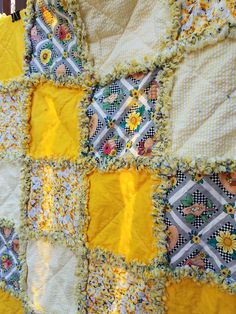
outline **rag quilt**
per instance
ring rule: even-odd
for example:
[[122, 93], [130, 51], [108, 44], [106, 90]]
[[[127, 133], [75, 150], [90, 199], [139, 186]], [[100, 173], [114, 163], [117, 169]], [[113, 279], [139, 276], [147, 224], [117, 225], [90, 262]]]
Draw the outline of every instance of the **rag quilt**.
[[236, 310], [236, 22], [236, 0], [28, 0], [26, 9], [20, 12], [20, 20], [4, 15], [0, 15], [0, 314], [150, 314], [235, 314]]

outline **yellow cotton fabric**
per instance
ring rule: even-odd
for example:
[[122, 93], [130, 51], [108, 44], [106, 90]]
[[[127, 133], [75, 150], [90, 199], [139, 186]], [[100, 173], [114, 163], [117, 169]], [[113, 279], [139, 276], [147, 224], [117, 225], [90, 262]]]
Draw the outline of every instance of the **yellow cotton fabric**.
[[153, 219], [151, 215], [153, 206], [151, 197], [152, 189], [152, 185], [161, 183], [159, 179], [154, 180], [148, 172], [143, 171], [139, 172], [133, 169], [114, 172], [116, 173], [103, 173], [95, 172], [90, 175], [89, 211], [90, 219], [88, 230], [88, 243], [90, 248], [100, 247], [107, 250], [111, 251], [116, 254], [120, 254], [124, 256], [128, 262], [133, 260], [137, 260], [144, 263], [148, 263], [157, 254], [156, 245], [153, 233]]
[[38, 86], [33, 95], [31, 116], [30, 120], [31, 128], [30, 132], [31, 134], [30, 155], [35, 158], [42, 158], [49, 157], [75, 159], [78, 155], [79, 132], [78, 111], [79, 104], [85, 95], [85, 91], [81, 89], [74, 89], [63, 87], [57, 87], [50, 83], [45, 83]]
[[168, 309], [167, 314], [232, 314], [236, 314], [236, 295], [232, 295], [217, 288], [206, 284], [198, 284], [189, 279], [185, 279], [179, 283], [174, 283], [170, 285], [167, 289], [167, 305]]
[[0, 73], [0, 80], [8, 80], [14, 78], [23, 74], [23, 60], [25, 52], [24, 37], [24, 31], [23, 20], [25, 11], [21, 11], [21, 20], [17, 21], [13, 23], [11, 16], [2, 16], [0, 19], [0, 62], [1, 66]]
[[21, 303], [16, 297], [12, 296], [6, 292], [0, 290], [0, 313], [5, 314], [23, 314], [23, 308]]

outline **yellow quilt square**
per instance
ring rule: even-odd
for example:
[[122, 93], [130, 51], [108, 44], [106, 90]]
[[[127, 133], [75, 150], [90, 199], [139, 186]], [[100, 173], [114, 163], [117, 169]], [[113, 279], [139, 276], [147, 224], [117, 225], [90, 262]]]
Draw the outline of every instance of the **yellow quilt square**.
[[205, 313], [210, 314], [234, 314], [236, 306], [236, 296], [230, 294], [225, 291], [221, 290], [215, 286], [212, 286], [208, 284], [201, 284], [194, 281], [186, 278], [180, 282], [171, 284], [167, 289], [167, 301], [166, 305], [168, 309], [166, 314], [184, 314], [188, 313], [195, 314]]
[[31, 128], [30, 129], [31, 140], [30, 147], [30, 155], [35, 158], [45, 158], [49, 157], [58, 158], [74, 159], [78, 156], [79, 142], [79, 138], [78, 105], [85, 95], [85, 91], [81, 88], [79, 89], [63, 87], [57, 87], [50, 83], [39, 84], [33, 94], [32, 101], [32, 107], [30, 121]]
[[0, 313], [9, 314], [22, 314], [24, 313], [23, 308], [21, 301], [14, 296], [10, 295], [9, 293], [2, 290], [0, 290]]
[[13, 23], [11, 16], [2, 16], [0, 19], [0, 61], [1, 67], [0, 76], [0, 80], [8, 80], [14, 78], [23, 74], [23, 61], [25, 52], [24, 33], [24, 24], [23, 19], [25, 15], [25, 11], [20, 11], [21, 19]]
[[124, 170], [113, 173], [104, 173], [94, 172], [89, 176], [90, 184], [89, 209], [90, 220], [88, 230], [88, 244], [90, 248], [94, 248], [99, 247], [117, 254], [124, 256], [128, 262], [134, 260], [147, 264], [155, 257], [157, 252], [155, 240], [153, 232], [152, 199], [153, 185], [160, 183], [160, 179], [153, 179], [149, 172], [132, 170]]

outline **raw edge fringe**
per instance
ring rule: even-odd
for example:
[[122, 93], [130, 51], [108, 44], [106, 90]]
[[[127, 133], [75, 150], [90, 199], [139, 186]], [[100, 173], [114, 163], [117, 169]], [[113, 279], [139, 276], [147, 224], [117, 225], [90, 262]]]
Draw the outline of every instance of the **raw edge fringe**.
[[198, 267], [194, 266], [190, 267], [192, 268], [188, 267], [174, 270], [168, 269], [165, 270], [168, 278], [168, 285], [169, 285], [174, 282], [177, 283], [187, 278], [188, 278], [200, 284], [205, 284], [216, 287], [222, 291], [225, 291], [232, 295], [236, 294], [236, 283], [230, 284], [230, 285], [225, 282], [225, 278], [221, 277], [220, 276], [215, 274], [213, 271], [205, 272], [204, 271], [200, 272]]
[[85, 31], [80, 15], [79, 6], [77, 1], [73, 0], [68, 0], [68, 12], [73, 18], [73, 29], [77, 38], [77, 44], [80, 49], [80, 56], [84, 70], [84, 72], [80, 73], [76, 76], [70, 76], [66, 78], [55, 78], [52, 74], [30, 73], [30, 60], [32, 53], [32, 49], [30, 37], [30, 31], [33, 26], [35, 14], [35, 0], [27, 0], [27, 4], [26, 11], [24, 19], [25, 35], [25, 45], [24, 68], [24, 75], [27, 80], [31, 81], [36, 80], [44, 76], [47, 80], [51, 80], [57, 83], [62, 83], [72, 82], [77, 85], [84, 84], [88, 81], [93, 80], [94, 73], [91, 62], [89, 61], [88, 52], [88, 46], [85, 40]]

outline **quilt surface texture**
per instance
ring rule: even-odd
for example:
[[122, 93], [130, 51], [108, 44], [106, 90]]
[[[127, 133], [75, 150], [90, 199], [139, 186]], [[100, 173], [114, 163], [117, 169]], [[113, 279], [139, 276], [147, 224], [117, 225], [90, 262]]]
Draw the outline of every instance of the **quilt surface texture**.
[[14, 22], [11, 16], [0, 15], [0, 314], [152, 314], [236, 314], [236, 0], [28, 0], [26, 9], [20, 12], [20, 19]]

